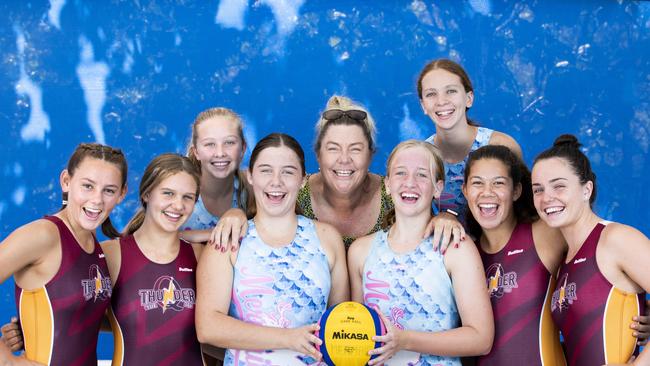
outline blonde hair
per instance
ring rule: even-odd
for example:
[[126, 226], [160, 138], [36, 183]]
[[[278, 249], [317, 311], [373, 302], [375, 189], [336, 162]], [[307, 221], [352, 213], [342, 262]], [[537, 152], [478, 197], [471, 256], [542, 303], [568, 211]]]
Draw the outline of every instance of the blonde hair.
[[314, 145], [315, 153], [319, 155], [322, 140], [329, 126], [334, 125], [354, 125], [358, 126], [362, 129], [367, 140], [370, 151], [374, 153], [376, 149], [376, 126], [373, 118], [365, 107], [345, 96], [333, 95], [328, 101], [324, 112], [329, 110], [338, 109], [345, 111], [350, 110], [359, 110], [365, 112], [367, 116], [364, 120], [360, 121], [344, 116], [335, 120], [328, 120], [324, 118], [322, 113], [315, 127], [316, 131], [316, 137]]
[[243, 122], [241, 118], [237, 113], [230, 109], [221, 107], [214, 107], [203, 111], [198, 114], [191, 126], [191, 138], [187, 148], [187, 156], [200, 170], [201, 166], [200, 161], [196, 158], [194, 152], [198, 136], [198, 127], [202, 122], [215, 117], [220, 117], [229, 118], [236, 122], [237, 126], [238, 134], [242, 142], [242, 149], [246, 144], [243, 131]]
[[[430, 156], [431, 170], [435, 173], [433, 182], [434, 186], [440, 181], [445, 182], [445, 176], [444, 163], [440, 153], [434, 145], [425, 141], [412, 139], [411, 140], [407, 140], [400, 143], [393, 149], [388, 158], [386, 166], [386, 178], [390, 177], [390, 168], [397, 154], [401, 151], [412, 148], [421, 147], [427, 151]], [[395, 210], [393, 207], [386, 215], [382, 226], [384, 229], [395, 223]]]

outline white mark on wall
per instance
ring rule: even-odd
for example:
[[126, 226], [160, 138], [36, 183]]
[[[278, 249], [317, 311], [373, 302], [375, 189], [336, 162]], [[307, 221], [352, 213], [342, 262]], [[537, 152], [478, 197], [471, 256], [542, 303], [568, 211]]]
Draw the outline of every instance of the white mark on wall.
[[21, 206], [23, 203], [25, 199], [26, 193], [26, 189], [24, 186], [20, 186], [16, 188], [12, 194], [12, 199], [13, 203], [17, 206]]
[[469, 0], [469, 4], [474, 11], [485, 16], [489, 16], [491, 14], [492, 10], [492, 5], [490, 0]]
[[427, 4], [420, 0], [413, 0], [409, 7], [420, 23], [431, 26], [433, 25], [433, 20], [431, 15], [427, 9]]
[[60, 16], [62, 8], [66, 5], [66, 0], [50, 0], [50, 8], [48, 12], [48, 19], [50, 23], [55, 27], [60, 30], [61, 29], [60, 20]]
[[27, 105], [30, 109], [30, 113], [28, 123], [21, 128], [20, 134], [23, 141], [44, 141], [46, 133], [50, 131], [51, 127], [49, 117], [43, 109], [42, 94], [41, 88], [27, 75], [25, 68], [25, 56], [24, 56], [26, 44], [25, 36], [19, 28], [15, 27], [14, 29], [17, 35], [16, 41], [20, 66], [20, 77], [15, 86], [16, 93], [20, 98], [29, 98], [29, 103], [17, 103], [20, 105]]
[[423, 140], [427, 137], [417, 122], [411, 119], [409, 109], [406, 103], [403, 106], [403, 116], [402, 120], [399, 125], [399, 132], [400, 142], [408, 139], [414, 139]]
[[244, 18], [248, 5], [248, 0], [221, 0], [219, 4], [215, 19], [215, 23], [220, 25], [225, 28], [232, 28], [242, 31], [245, 26], [245, 22]]
[[104, 144], [105, 142], [101, 112], [106, 100], [106, 78], [110, 74], [110, 70], [105, 62], [94, 62], [94, 53], [92, 44], [83, 36], [79, 36], [80, 56], [80, 62], [77, 67], [76, 71], [84, 93], [84, 97], [87, 107], [87, 122], [94, 136], [95, 141]]
[[[283, 37], [292, 33], [298, 22], [299, 11], [305, 0], [261, 0], [252, 6], [264, 5], [270, 8], [273, 14], [275, 21], [278, 35]], [[248, 0], [221, 0], [219, 4], [215, 19], [215, 23], [227, 28], [232, 28], [242, 31], [245, 27], [245, 15], [249, 4]]]

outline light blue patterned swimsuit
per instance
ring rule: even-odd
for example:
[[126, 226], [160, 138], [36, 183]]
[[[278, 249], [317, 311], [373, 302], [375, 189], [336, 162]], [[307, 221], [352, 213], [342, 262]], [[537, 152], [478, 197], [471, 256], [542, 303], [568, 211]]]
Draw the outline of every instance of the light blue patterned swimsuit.
[[[387, 240], [387, 231], [380, 231], [375, 234], [370, 251], [363, 268], [363, 289], [364, 303], [380, 310], [397, 328], [420, 331], [435, 332], [458, 328], [460, 321], [451, 281], [444, 264], [440, 251], [434, 251], [430, 238], [425, 239], [412, 251], [401, 254], [395, 253], [390, 247]], [[459, 358], [428, 355], [422, 354], [418, 362], [408, 365], [427, 366], [455, 366], [462, 365]], [[401, 351], [393, 357], [400, 356]]]
[[[459, 214], [459, 221], [464, 224], [466, 222], [464, 209], [466, 204], [466, 200], [462, 192], [462, 186], [464, 179], [464, 174], [467, 161], [469, 156], [466, 156], [463, 160], [456, 163], [444, 163], [445, 169], [445, 186], [440, 199], [440, 209], [443, 211], [447, 209], [453, 210]], [[490, 139], [494, 130], [482, 127], [478, 127], [476, 137], [469, 151], [472, 152], [483, 146], [488, 145]], [[433, 145], [435, 134], [425, 140]]]
[[[205, 207], [200, 196], [195, 205], [194, 210], [191, 216], [182, 226], [181, 230], [205, 230], [214, 228], [218, 222], [220, 218], [211, 214]], [[240, 183], [238, 177], [235, 175], [234, 184], [234, 189], [231, 208], [244, 207], [239, 205], [238, 195], [239, 197]], [[245, 197], [241, 198], [244, 202], [245, 204]]]
[[[233, 289], [229, 315], [242, 321], [271, 327], [294, 328], [318, 322], [319, 318], [326, 311], [331, 284], [329, 262], [318, 238], [313, 221], [302, 216], [298, 216], [298, 226], [294, 240], [286, 246], [274, 248], [264, 243], [258, 235], [254, 221], [250, 219], [248, 233], [242, 242], [234, 268]], [[227, 349], [224, 365], [248, 366], [255, 365], [273, 365], [272, 353]]]

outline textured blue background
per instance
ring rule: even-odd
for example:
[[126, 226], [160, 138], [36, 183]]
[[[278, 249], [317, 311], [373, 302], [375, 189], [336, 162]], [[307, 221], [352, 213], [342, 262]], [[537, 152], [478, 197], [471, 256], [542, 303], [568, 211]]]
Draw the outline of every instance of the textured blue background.
[[[1, 156], [0, 237], [5, 238], [15, 227], [56, 210], [60, 203], [59, 174], [75, 145], [83, 141], [100, 141], [123, 148], [129, 155], [131, 192], [112, 217], [120, 228], [136, 210], [138, 178], [147, 162], [160, 152], [185, 150], [191, 121], [199, 111], [212, 106], [227, 106], [244, 115], [249, 144], [273, 130], [294, 134], [311, 153], [313, 126], [328, 97], [335, 92], [349, 95], [367, 106], [379, 124], [379, 147], [371, 169], [381, 174], [388, 151], [403, 138], [426, 138], [435, 128], [419, 107], [414, 85], [420, 68], [430, 59], [447, 56], [464, 64], [475, 85], [476, 101], [469, 115], [483, 125], [507, 132], [520, 142], [528, 163], [561, 132], [575, 133], [584, 143], [598, 175], [599, 191], [597, 210], [603, 217], [636, 226], [648, 235], [648, 152], [650, 141], [650, 3], [626, 1], [411, 1], [311, 1], [291, 0], [152, 1], [13, 1], [0, 2], [0, 150]], [[12, 280], [0, 285], [0, 324], [14, 314]], [[313, 154], [308, 153], [308, 170], [317, 169]], [[110, 348], [104, 340], [101, 357], [110, 357]]]

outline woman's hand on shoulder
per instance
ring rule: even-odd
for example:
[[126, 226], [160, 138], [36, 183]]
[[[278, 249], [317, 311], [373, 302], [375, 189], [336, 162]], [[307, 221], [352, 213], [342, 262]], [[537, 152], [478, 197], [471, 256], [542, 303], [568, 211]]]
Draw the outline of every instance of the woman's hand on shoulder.
[[449, 247], [454, 247], [458, 248], [462, 240], [467, 236], [463, 226], [453, 214], [446, 212], [441, 212], [430, 220], [425, 230], [424, 236], [425, 238], [433, 235], [432, 241], [435, 251], [440, 250], [444, 255]]
[[224, 252], [230, 250], [234, 252], [238, 249], [240, 244], [248, 229], [248, 221], [245, 213], [242, 209], [236, 208], [231, 208], [224, 213], [213, 230], [208, 241], [208, 245], [214, 245], [214, 249]]

